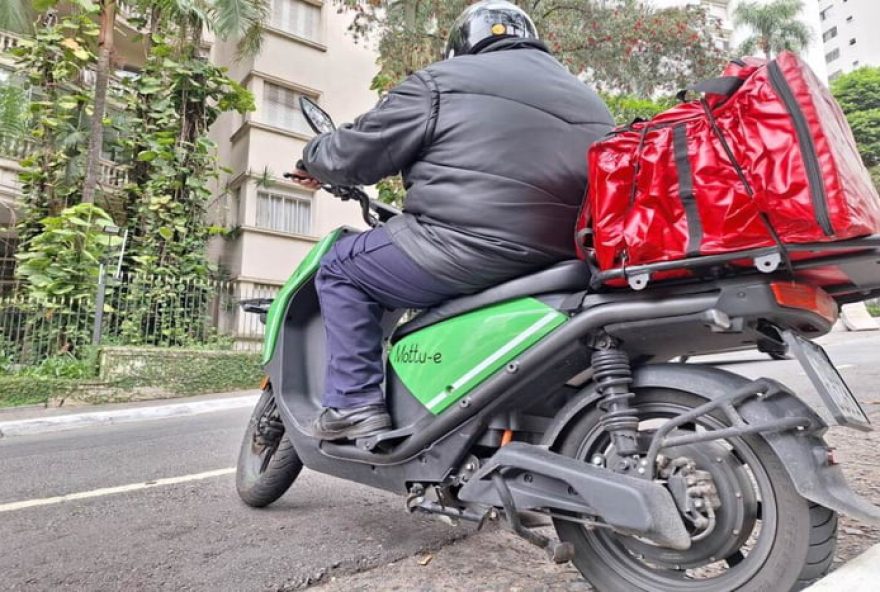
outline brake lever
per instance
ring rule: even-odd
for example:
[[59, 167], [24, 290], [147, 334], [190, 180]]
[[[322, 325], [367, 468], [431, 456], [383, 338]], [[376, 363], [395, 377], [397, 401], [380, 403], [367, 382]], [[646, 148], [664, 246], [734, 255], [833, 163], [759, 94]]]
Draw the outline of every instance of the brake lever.
[[303, 181], [308, 179], [311, 177], [304, 175], [298, 175], [294, 173], [288, 172], [283, 173], [283, 178], [295, 181]]

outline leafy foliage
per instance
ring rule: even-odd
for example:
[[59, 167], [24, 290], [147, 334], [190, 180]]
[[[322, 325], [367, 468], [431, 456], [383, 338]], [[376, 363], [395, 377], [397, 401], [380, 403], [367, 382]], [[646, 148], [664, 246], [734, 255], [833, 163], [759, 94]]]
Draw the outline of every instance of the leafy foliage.
[[34, 38], [24, 40], [14, 51], [20, 72], [30, 86], [34, 97], [30, 104], [30, 137], [34, 149], [22, 162], [23, 215], [18, 234], [25, 245], [41, 230], [40, 221], [48, 216], [57, 215], [62, 209], [79, 202], [78, 188], [81, 184], [83, 176], [84, 152], [87, 141], [87, 129], [92, 101], [91, 93], [82, 85], [83, 73], [96, 62], [95, 43], [100, 30], [89, 17], [72, 15], [62, 18], [56, 24], [38, 28]]
[[104, 228], [113, 225], [112, 219], [101, 209], [91, 204], [79, 204], [63, 210], [58, 216], [50, 216], [41, 221], [43, 230], [28, 242], [24, 251], [17, 255], [19, 276], [28, 280], [31, 294], [42, 300], [47, 301], [63, 297], [78, 298], [91, 296], [97, 281], [99, 263], [108, 251], [119, 244], [121, 238], [104, 234]]
[[218, 176], [216, 148], [207, 135], [208, 128], [222, 112], [234, 110], [243, 113], [255, 109], [253, 95], [226, 76], [223, 70], [197, 57], [176, 54], [172, 42], [156, 34], [151, 54], [139, 77], [126, 81], [122, 95], [128, 117], [122, 124], [118, 135], [121, 151], [132, 164], [130, 183], [125, 189], [128, 199], [128, 225], [133, 241], [130, 262], [131, 270], [160, 275], [194, 278], [206, 277], [209, 270], [205, 258], [205, 245], [213, 230], [204, 224], [204, 214], [212, 195], [209, 183]]
[[9, 140], [24, 138], [30, 126], [29, 119], [29, 100], [27, 90], [13, 78], [5, 83], [0, 83], [0, 138]]
[[[63, 328], [37, 314], [29, 314], [35, 321], [23, 334], [41, 344], [40, 351], [67, 352], [89, 339], [92, 317], [74, 313], [88, 308], [73, 301], [93, 298], [100, 260], [108, 243], [100, 228], [111, 224], [128, 228], [134, 243], [124, 262], [125, 270], [137, 278], [156, 278], [128, 292], [151, 304], [128, 318], [116, 336], [136, 338], [152, 334], [164, 344], [185, 345], [206, 334], [204, 319], [170, 323], [184, 298], [190, 308], [213, 295], [203, 281], [211, 272], [206, 253], [207, 239], [217, 230], [205, 225], [204, 216], [212, 196], [210, 185], [217, 177], [217, 151], [206, 132], [222, 112], [254, 110], [253, 96], [200, 56], [201, 29], [224, 9], [241, 8], [241, 2], [212, 3], [208, 13], [200, 12], [201, 3], [143, 2], [151, 23], [171, 34], [167, 37], [154, 32], [144, 44], [149, 53], [141, 75], [123, 80], [113, 91], [113, 103], [120, 114], [103, 119], [105, 149], [113, 152], [118, 165], [129, 169], [131, 183], [113, 195], [115, 221], [99, 207], [77, 205], [82, 195], [89, 126], [95, 103], [85, 72], [96, 67], [99, 30], [91, 16], [74, 13], [61, 18], [54, 24], [40, 23], [33, 39], [24, 41], [15, 54], [32, 94], [30, 139], [35, 147], [23, 161], [24, 214], [18, 232], [23, 241], [18, 272], [34, 298], [54, 301], [46, 313], [54, 319], [70, 319]], [[191, 10], [190, 20], [180, 24], [170, 21], [178, 12], [161, 12], [164, 5]], [[174, 289], [179, 281], [204, 288], [187, 292]], [[230, 28], [235, 19], [226, 19], [215, 28]], [[254, 0], [251, 4], [265, 6], [265, 2]]]
[[751, 33], [740, 46], [739, 51], [742, 55], [750, 55], [760, 50], [768, 59], [785, 50], [800, 52], [808, 47], [812, 39], [812, 33], [809, 27], [799, 20], [804, 7], [803, 0], [773, 0], [767, 3], [761, 3], [754, 1], [742, 1], [738, 3], [733, 13], [734, 26], [748, 29]]
[[[640, 0], [621, 0], [617, 2], [604, 2], [596, 0], [547, 0], [539, 2], [521, 0], [517, 3], [530, 12], [549, 47], [573, 72], [586, 78], [598, 88], [609, 92], [650, 96], [658, 92], [670, 93], [694, 80], [716, 75], [723, 56], [713, 35], [719, 32], [718, 25], [711, 24], [704, 8], [692, 6], [659, 10]], [[395, 85], [408, 74], [440, 58], [451, 23], [470, 2], [466, 0], [334, 0], [338, 4], [353, 10], [354, 17], [349, 30], [358, 38], [378, 38], [380, 72], [373, 81], [374, 90], [383, 91]]]
[[863, 159], [866, 165], [874, 169], [875, 185], [880, 175], [880, 68], [872, 67], [864, 67], [853, 72], [838, 78], [832, 83], [831, 90], [844, 111], [851, 127]]
[[650, 119], [661, 112], [674, 106], [675, 102], [673, 98], [663, 98], [655, 100], [628, 95], [613, 95], [603, 94], [602, 98], [608, 107], [617, 125], [626, 125], [637, 119]]

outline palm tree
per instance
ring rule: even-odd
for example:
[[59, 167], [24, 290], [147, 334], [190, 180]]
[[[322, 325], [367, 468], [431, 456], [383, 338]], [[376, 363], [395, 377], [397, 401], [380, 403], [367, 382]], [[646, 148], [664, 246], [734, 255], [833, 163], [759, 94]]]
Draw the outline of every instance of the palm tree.
[[744, 55], [754, 54], [756, 50], [762, 51], [767, 59], [771, 59], [773, 55], [785, 50], [797, 52], [805, 50], [812, 40], [812, 31], [798, 18], [805, 5], [802, 0], [773, 0], [765, 4], [752, 1], [742, 1], [736, 7], [733, 13], [734, 26], [750, 29], [751, 34], [740, 46], [739, 51]]

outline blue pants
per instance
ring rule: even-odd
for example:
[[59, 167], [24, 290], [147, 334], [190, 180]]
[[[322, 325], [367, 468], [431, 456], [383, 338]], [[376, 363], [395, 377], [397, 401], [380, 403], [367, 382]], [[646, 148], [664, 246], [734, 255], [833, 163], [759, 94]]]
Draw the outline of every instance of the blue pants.
[[327, 370], [323, 403], [324, 407], [347, 408], [383, 403], [382, 315], [384, 309], [422, 309], [434, 306], [459, 294], [416, 265], [410, 258], [392, 243], [384, 229], [378, 228], [363, 233], [344, 237], [322, 259], [316, 282], [327, 339]]

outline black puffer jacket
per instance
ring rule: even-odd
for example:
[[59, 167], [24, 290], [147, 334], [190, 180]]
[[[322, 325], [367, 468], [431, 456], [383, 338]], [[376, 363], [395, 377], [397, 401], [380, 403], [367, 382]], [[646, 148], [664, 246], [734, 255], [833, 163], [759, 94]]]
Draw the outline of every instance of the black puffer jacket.
[[402, 171], [407, 191], [404, 214], [390, 221], [386, 227], [393, 241], [423, 268], [467, 294], [574, 256], [574, 222], [586, 188], [586, 153], [589, 146], [613, 127], [607, 108], [592, 90], [573, 76], [535, 40], [504, 40], [477, 55], [462, 56], [440, 62], [410, 76], [371, 111], [333, 133], [319, 136], [307, 144], [303, 160], [308, 171], [322, 181], [342, 185], [368, 185]]

